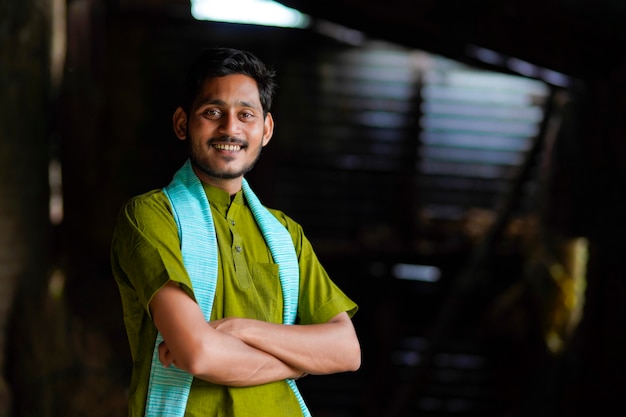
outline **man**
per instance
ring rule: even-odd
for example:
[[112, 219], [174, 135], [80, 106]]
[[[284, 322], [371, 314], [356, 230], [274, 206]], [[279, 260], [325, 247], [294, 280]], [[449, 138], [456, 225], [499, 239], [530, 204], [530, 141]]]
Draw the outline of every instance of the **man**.
[[134, 197], [121, 211], [114, 233], [111, 254], [113, 272], [120, 291], [133, 363], [129, 405], [129, 416], [170, 416], [271, 417], [310, 415], [293, 380], [309, 374], [325, 374], [358, 370], [362, 353], [351, 319], [358, 307], [329, 279], [298, 224], [281, 212], [263, 207], [244, 179], [273, 135], [274, 122], [270, 110], [275, 85], [273, 72], [249, 52], [217, 47], [204, 52], [190, 68], [183, 89], [182, 102], [173, 114], [173, 127], [177, 137], [188, 142], [189, 159], [166, 188]]

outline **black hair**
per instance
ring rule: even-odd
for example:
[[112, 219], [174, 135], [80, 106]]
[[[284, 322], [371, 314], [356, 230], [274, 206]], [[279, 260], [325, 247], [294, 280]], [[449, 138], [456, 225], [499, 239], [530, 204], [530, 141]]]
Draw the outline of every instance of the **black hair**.
[[199, 93], [202, 85], [207, 79], [235, 74], [243, 74], [249, 76], [255, 80], [258, 87], [261, 105], [265, 116], [270, 110], [276, 87], [274, 70], [269, 68], [258, 58], [250, 52], [229, 48], [212, 48], [204, 51], [189, 68], [184, 82], [180, 106], [189, 115], [194, 101]]

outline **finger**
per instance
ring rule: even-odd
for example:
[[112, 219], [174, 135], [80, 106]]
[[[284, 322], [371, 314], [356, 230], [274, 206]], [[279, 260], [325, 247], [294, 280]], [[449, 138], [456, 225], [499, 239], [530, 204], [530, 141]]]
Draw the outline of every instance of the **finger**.
[[166, 342], [164, 342], [159, 345], [158, 349], [159, 353], [159, 359], [162, 364], [166, 367], [169, 367], [173, 362], [173, 358], [169, 349], [165, 343]]

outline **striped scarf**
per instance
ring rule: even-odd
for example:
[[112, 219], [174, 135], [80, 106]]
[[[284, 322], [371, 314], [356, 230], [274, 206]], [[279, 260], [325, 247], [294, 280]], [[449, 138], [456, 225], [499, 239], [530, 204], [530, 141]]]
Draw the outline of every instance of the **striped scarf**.
[[[178, 229], [184, 265], [190, 277], [195, 297], [204, 314], [206, 321], [210, 320], [218, 273], [218, 254], [215, 230], [209, 203], [201, 183], [188, 161], [178, 170], [172, 181], [164, 190], [170, 202]], [[299, 273], [297, 258], [291, 237], [285, 227], [264, 207], [248, 185], [247, 181], [243, 179], [242, 188], [248, 204], [269, 248], [274, 261], [279, 265], [279, 277], [284, 298], [283, 323], [289, 325], [295, 323], [298, 303]], [[145, 416], [150, 417], [183, 417], [193, 378], [192, 375], [173, 366], [166, 368], [159, 363], [158, 346], [164, 340], [158, 332], [154, 347]], [[288, 378], [287, 382], [292, 389], [301, 407], [304, 417], [311, 417], [294, 381]]]

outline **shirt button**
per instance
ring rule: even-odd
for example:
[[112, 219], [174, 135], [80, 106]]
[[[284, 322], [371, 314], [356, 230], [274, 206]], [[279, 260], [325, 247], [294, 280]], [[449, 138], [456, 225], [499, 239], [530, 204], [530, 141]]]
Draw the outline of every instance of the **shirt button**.
[[234, 226], [235, 225], [235, 221], [234, 220], [230, 220], [231, 225]]
[[236, 246], [235, 249], [237, 252], [241, 252], [242, 251], [242, 247], [240, 246]]

